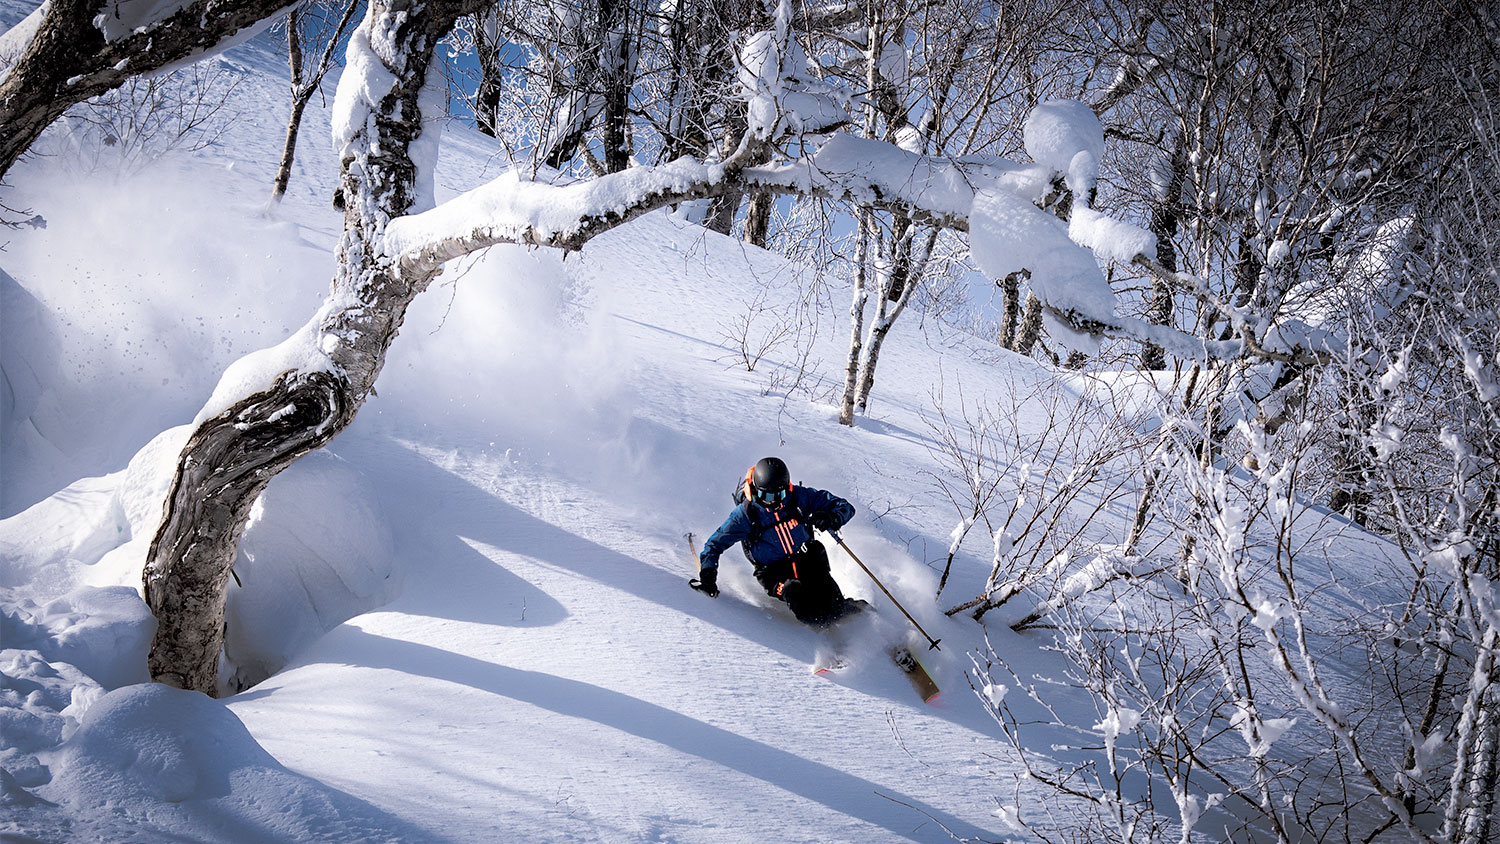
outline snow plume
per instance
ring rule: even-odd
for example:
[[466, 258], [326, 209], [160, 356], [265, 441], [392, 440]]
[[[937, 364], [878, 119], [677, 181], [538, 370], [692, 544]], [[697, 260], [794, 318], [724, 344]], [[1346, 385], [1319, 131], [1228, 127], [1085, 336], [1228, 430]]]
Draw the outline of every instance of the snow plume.
[[330, 302], [300, 329], [277, 345], [245, 355], [227, 367], [208, 400], [199, 411], [193, 422], [195, 426], [225, 411], [242, 399], [271, 388], [282, 374], [293, 370], [305, 373], [334, 370], [336, 366], [328, 355], [336, 346], [337, 338], [322, 333], [320, 328], [325, 312], [338, 307]]
[[608, 317], [608, 278], [575, 279], [557, 251], [497, 245], [451, 270], [413, 303], [383, 371], [379, 396], [370, 403], [386, 419], [455, 432], [463, 430], [502, 451], [518, 446], [551, 451], [554, 459], [576, 461], [579, 470], [598, 464], [630, 424], [635, 403], [628, 385], [635, 361], [620, 345], [617, 320]]
[[[5, 289], [0, 315], [5, 375], [14, 384], [28, 370], [46, 386], [7, 408], [0, 443], [5, 456], [3, 516], [14, 513], [77, 479], [117, 471], [156, 433], [194, 417], [225, 367], [242, 354], [283, 340], [323, 298], [331, 271], [331, 254], [302, 240], [295, 227], [265, 220], [257, 206], [224, 201], [223, 172], [191, 162], [179, 170], [164, 162], [123, 179], [107, 174], [25, 171], [15, 185], [50, 225], [11, 239], [4, 254], [5, 270], [15, 281], [0, 280]], [[223, 300], [236, 303], [230, 308], [212, 307]]]

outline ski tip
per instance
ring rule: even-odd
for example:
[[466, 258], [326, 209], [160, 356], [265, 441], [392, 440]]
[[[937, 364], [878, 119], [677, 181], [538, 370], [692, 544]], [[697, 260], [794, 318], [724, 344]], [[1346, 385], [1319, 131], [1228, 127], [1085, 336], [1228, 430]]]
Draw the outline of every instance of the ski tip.
[[813, 673], [820, 676], [825, 676], [837, 673], [848, 668], [851, 664], [848, 660], [841, 658], [836, 658], [827, 662], [819, 663], [813, 667]]

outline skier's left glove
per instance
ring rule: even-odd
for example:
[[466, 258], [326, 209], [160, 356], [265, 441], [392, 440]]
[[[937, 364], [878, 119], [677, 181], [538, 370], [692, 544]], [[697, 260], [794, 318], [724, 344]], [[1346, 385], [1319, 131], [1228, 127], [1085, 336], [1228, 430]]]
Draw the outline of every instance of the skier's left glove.
[[720, 592], [717, 586], [717, 568], [705, 568], [700, 570], [699, 578], [690, 580], [689, 585], [693, 588], [704, 593], [712, 598], [716, 598]]
[[830, 533], [842, 526], [840, 521], [835, 513], [829, 512], [812, 514], [808, 519], [809, 524], [814, 528], [826, 533]]

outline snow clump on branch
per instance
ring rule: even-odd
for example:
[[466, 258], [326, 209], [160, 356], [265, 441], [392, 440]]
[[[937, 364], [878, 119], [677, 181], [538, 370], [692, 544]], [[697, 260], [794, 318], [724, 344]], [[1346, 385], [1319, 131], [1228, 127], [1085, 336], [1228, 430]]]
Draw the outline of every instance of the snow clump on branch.
[[739, 84], [747, 102], [749, 128], [754, 136], [763, 140], [774, 138], [783, 131], [814, 133], [827, 131], [850, 120], [848, 96], [839, 89], [811, 75], [808, 71], [807, 56], [790, 31], [790, 4], [783, 2], [778, 5], [774, 30], [757, 31], [748, 37], [737, 58]]

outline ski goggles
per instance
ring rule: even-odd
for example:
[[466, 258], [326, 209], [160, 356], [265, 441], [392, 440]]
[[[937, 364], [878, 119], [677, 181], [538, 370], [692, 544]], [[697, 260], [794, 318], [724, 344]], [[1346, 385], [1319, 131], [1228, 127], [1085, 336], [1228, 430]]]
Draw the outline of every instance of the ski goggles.
[[760, 503], [766, 505], [776, 505], [782, 503], [787, 497], [789, 491], [785, 488], [774, 490], [754, 488], [753, 493], [755, 500]]

